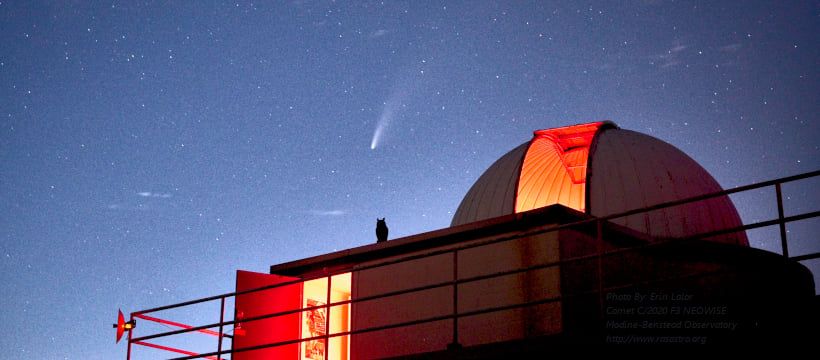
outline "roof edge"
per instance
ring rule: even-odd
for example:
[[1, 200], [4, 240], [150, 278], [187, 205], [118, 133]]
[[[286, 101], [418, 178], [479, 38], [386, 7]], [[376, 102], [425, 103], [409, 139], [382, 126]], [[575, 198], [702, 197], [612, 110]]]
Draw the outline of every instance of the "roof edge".
[[270, 266], [269, 270], [271, 274], [294, 276], [302, 276], [310, 274], [329, 273], [352, 268], [353, 265], [363, 262], [437, 247], [446, 246], [516, 230], [538, 226], [547, 226], [570, 223], [590, 218], [586, 214], [562, 205], [557, 204], [521, 213], [516, 213], [465, 224], [422, 233], [380, 243], [375, 243]]

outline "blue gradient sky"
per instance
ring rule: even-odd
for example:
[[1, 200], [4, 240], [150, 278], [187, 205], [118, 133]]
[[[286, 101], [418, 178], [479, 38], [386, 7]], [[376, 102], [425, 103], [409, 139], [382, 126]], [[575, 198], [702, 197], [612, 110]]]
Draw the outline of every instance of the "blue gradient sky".
[[[445, 227], [470, 184], [499, 156], [530, 138], [533, 129], [606, 119], [672, 143], [701, 163], [725, 188], [820, 169], [819, 83], [820, 5], [817, 1], [643, 1], [492, 3], [290, 1], [249, 3], [102, 1], [0, 1], [0, 304], [0, 358], [85, 359], [124, 358], [125, 346], [113, 344], [116, 309], [131, 311], [233, 290], [235, 269], [266, 271], [269, 265], [374, 242], [375, 217], [386, 217], [393, 238]], [[740, 198], [738, 205], [746, 222], [773, 214], [771, 193]], [[819, 203], [816, 183], [786, 187], [789, 212]], [[754, 246], [776, 248], [766, 237], [777, 229], [752, 238]], [[816, 235], [817, 221], [795, 226]], [[377, 143], [372, 139], [380, 121], [384, 124]], [[817, 245], [815, 236], [799, 247]]]

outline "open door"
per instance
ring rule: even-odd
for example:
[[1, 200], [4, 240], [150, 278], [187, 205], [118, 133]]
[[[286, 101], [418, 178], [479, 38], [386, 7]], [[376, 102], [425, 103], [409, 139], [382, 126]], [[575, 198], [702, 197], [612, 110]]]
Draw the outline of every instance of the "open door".
[[[291, 340], [299, 339], [301, 334], [300, 328], [301, 314], [298, 312], [286, 315], [247, 322], [242, 320], [262, 315], [298, 309], [302, 308], [302, 282], [269, 289], [236, 296], [235, 317], [236, 321], [232, 349], [237, 350], [243, 348]], [[300, 343], [291, 344], [250, 351], [234, 353], [231, 359], [240, 360], [273, 359], [297, 359], [299, 355]], [[236, 292], [297, 280], [299, 278], [237, 270]]]

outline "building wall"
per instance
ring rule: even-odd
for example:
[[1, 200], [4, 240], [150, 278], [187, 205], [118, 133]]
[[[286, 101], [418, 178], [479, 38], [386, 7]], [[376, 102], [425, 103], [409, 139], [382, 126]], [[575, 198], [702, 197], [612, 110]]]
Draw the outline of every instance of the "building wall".
[[[527, 307], [462, 317], [458, 321], [458, 341], [463, 347], [557, 333], [561, 331], [561, 305], [559, 300]], [[463, 283], [458, 286], [458, 312], [465, 313], [484, 309], [559, 297], [560, 269], [556, 266], [520, 273]], [[462, 280], [525, 267], [558, 261], [558, 232], [543, 234], [465, 250], [458, 253], [458, 278]], [[402, 295], [355, 303], [352, 312], [352, 329], [356, 330], [453, 314], [453, 286], [444, 286]], [[444, 320], [353, 335], [351, 341], [351, 358], [362, 359], [377, 358], [443, 350], [453, 341], [453, 319]], [[372, 269], [354, 271], [353, 299], [451, 281], [454, 275], [454, 257], [452, 252]]]
[[[579, 215], [563, 207], [553, 207], [476, 224], [430, 233], [278, 266], [274, 269], [286, 274], [317, 274], [334, 267], [352, 272], [351, 330], [355, 332], [377, 327], [350, 337], [350, 358], [365, 359], [410, 355], [450, 358], [462, 352], [451, 348], [456, 330], [458, 344], [478, 358], [497, 358], [511, 351], [547, 353], [553, 351], [555, 345], [608, 343], [610, 336], [621, 337], [635, 333], [653, 336], [679, 336], [675, 329], [664, 330], [609, 327], [609, 322], [638, 324], [668, 321], [712, 322], [737, 324], [739, 331], [687, 329], [685, 334], [717, 343], [755, 343], [759, 339], [776, 338], [782, 341], [801, 338], [796, 329], [805, 322], [807, 303], [814, 304], [814, 286], [810, 272], [798, 263], [785, 260], [779, 255], [747, 247], [710, 241], [680, 240], [660, 243], [643, 233], [614, 223], [581, 223], [575, 226], [528, 237], [523, 235], [582, 220]], [[656, 314], [609, 314], [609, 308], [637, 309], [645, 305], [637, 298], [637, 294], [683, 294], [691, 300], [659, 300], [649, 306], [673, 307], [728, 307], [730, 314], [703, 319], [677, 315], [657, 318]], [[444, 252], [436, 255], [370, 269], [365, 267], [413, 256], [445, 251], [474, 242], [485, 243], [500, 238], [510, 241], [458, 251], [457, 267], [453, 253]], [[455, 272], [459, 280], [457, 306], [460, 315], [455, 328], [452, 280]], [[499, 307], [509, 307], [522, 303], [527, 307], [482, 313], [469, 313]], [[383, 327], [414, 321], [420, 323], [388, 329]], [[421, 286], [430, 287], [420, 292], [397, 294]], [[391, 296], [380, 299], [366, 299], [383, 293]]]

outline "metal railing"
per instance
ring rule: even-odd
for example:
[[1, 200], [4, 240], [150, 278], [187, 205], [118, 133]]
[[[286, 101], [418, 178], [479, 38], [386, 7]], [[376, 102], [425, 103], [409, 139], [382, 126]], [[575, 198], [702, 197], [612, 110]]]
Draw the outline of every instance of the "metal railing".
[[[195, 332], [209, 333], [218, 337], [216, 351], [201, 354], [175, 349], [168, 350], [187, 355], [175, 360], [205, 358], [221, 360], [223, 355], [245, 352], [318, 340], [324, 341], [326, 352], [331, 338], [354, 335], [445, 320], [453, 321], [452, 341], [448, 348], [459, 347], [458, 322], [460, 318], [539, 305], [579, 296], [597, 294], [602, 307], [604, 292], [617, 290], [626, 286], [604, 287], [602, 265], [603, 258], [621, 253], [660, 246], [672, 242], [684, 242], [770, 226], [779, 225], [782, 256], [795, 261], [802, 261], [820, 258], [820, 251], [797, 256], [789, 256], [786, 224], [792, 222], [820, 216], [820, 211], [811, 211], [789, 216], [784, 216], [782, 184], [820, 176], [820, 170], [812, 172], [761, 182], [732, 189], [669, 202], [601, 217], [586, 219], [570, 223], [536, 228], [504, 236], [470, 239], [446, 248], [433, 249], [349, 269], [339, 270], [257, 288], [217, 295], [138, 311], [131, 313], [131, 319], [140, 318], [146, 319], [146, 314], [214, 301], [220, 301], [219, 321], [199, 326], [184, 326], [180, 329], [135, 337], [129, 331], [127, 357], [130, 360], [132, 344], [163, 349], [164, 346], [146, 342], [148, 340]], [[392, 297], [451, 286], [453, 296], [452, 313], [443, 315], [333, 333], [327, 325], [324, 335], [294, 339], [227, 350], [223, 349], [223, 338], [231, 336], [224, 333], [224, 327], [321, 309], [328, 314], [333, 307]], [[358, 272], [440, 255], [452, 253], [453, 269], [452, 279], [429, 284], [336, 302], [329, 301], [322, 305], [312, 306], [226, 321], [224, 317], [226, 299], [328, 277], [328, 292], [330, 292], [330, 277], [352, 271]], [[778, 218], [699, 234], [685, 238], [646, 243], [604, 251], [603, 233], [611, 226], [609, 222], [614, 219], [672, 207], [771, 186], [775, 187]], [[476, 310], [460, 312], [458, 308], [458, 285], [538, 270], [584, 260], [596, 260], [598, 273], [596, 289], [561, 295], [501, 306], [488, 307]], [[463, 278], [458, 277], [458, 256], [461, 251], [567, 229], [584, 229], [588, 232], [592, 227], [598, 247], [595, 253], [567, 258], [519, 268]], [[708, 275], [708, 274], [689, 275], [680, 278]]]

